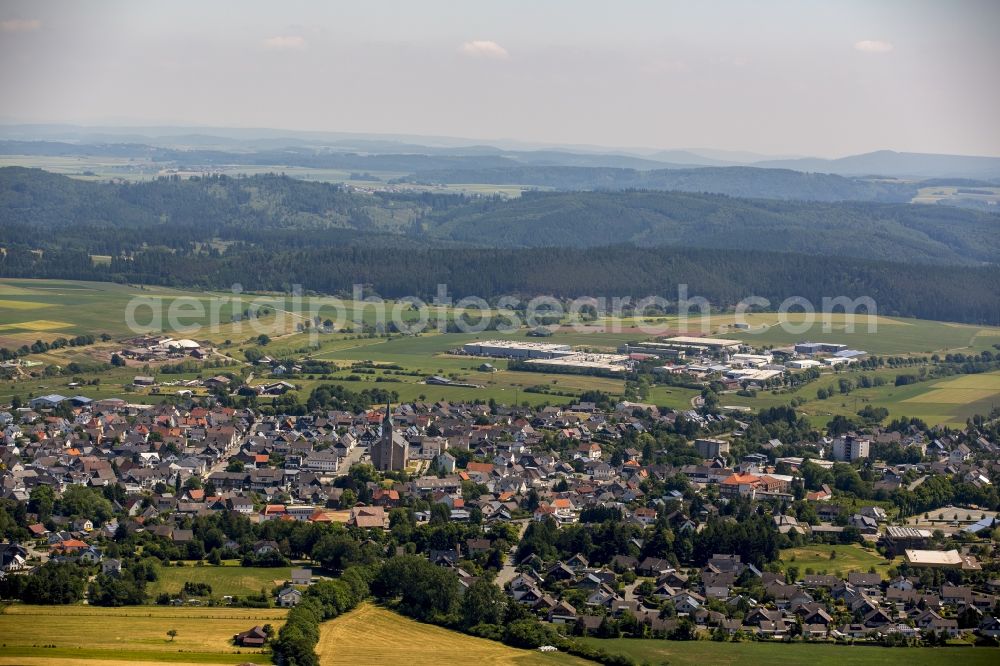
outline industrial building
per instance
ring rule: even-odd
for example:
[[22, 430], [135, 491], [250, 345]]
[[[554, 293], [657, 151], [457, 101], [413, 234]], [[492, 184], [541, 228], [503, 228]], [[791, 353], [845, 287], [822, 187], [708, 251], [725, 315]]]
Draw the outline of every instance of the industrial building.
[[795, 360], [791, 360], [785, 363], [785, 367], [792, 369], [805, 369], [818, 367], [822, 365], [819, 361], [808, 359], [799, 359]]
[[612, 373], [617, 374], [626, 372], [629, 368], [629, 357], [625, 355], [613, 354], [576, 353], [569, 355], [564, 355], [551, 358], [536, 358], [528, 360], [524, 363], [532, 366], [566, 372], [576, 372], [580, 373], [593, 372]]
[[728, 350], [736, 350], [742, 345], [742, 341], [736, 340], [702, 337], [680, 336], [676, 336], [659, 341], [662, 344], [668, 345], [674, 348], [688, 351], [717, 352]]
[[729, 359], [731, 367], [759, 367], [771, 364], [773, 360], [773, 356], [769, 354], [755, 354], [735, 353]]
[[823, 353], [830, 354], [835, 354], [848, 348], [843, 344], [807, 342], [801, 342], [794, 345], [794, 350], [796, 353], [810, 355]]
[[507, 340], [492, 340], [488, 341], [466, 343], [463, 347], [463, 352], [470, 355], [517, 359], [550, 359], [573, 355], [575, 353], [569, 345], [561, 344]]
[[661, 342], [651, 342], [633, 342], [622, 345], [619, 349], [619, 353], [628, 355], [633, 353], [654, 355], [661, 358], [676, 359], [683, 359], [686, 354], [685, 350], [678, 348], [674, 345]]
[[756, 368], [735, 368], [725, 372], [727, 378], [738, 380], [745, 383], [754, 382], [763, 382], [783, 375], [783, 370]]

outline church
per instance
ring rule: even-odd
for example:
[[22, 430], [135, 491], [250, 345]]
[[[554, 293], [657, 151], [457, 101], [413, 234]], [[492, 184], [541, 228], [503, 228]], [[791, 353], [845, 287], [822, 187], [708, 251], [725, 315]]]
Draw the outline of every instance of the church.
[[394, 431], [390, 407], [387, 402], [384, 418], [382, 422], [380, 439], [371, 445], [370, 455], [373, 466], [379, 471], [404, 471], [408, 461], [408, 443], [401, 433]]

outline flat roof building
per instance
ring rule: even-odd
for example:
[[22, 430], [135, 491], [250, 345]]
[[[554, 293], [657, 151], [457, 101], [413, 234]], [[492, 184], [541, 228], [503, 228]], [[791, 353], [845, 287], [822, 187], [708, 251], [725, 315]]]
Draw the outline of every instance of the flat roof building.
[[722, 456], [728, 453], [730, 449], [730, 443], [724, 440], [712, 439], [704, 438], [706, 439], [696, 439], [694, 445], [695, 449], [702, 458], [714, 458]]
[[795, 343], [794, 350], [797, 353], [810, 355], [822, 353], [833, 354], [847, 349], [847, 345], [834, 343], [806, 342]]
[[661, 358], [682, 359], [685, 355], [685, 350], [679, 348], [675, 345], [666, 343], [649, 341], [650, 342], [631, 342], [623, 345], [618, 349], [619, 353], [626, 354], [637, 353], [654, 355]]
[[518, 359], [551, 359], [575, 354], [570, 345], [562, 344], [508, 340], [491, 340], [470, 342], [463, 345], [463, 352], [470, 355]]
[[552, 358], [536, 358], [527, 360], [525, 364], [559, 370], [584, 372], [589, 370], [616, 373], [623, 373], [628, 369], [630, 359], [627, 355], [612, 354], [576, 353], [569, 355], [564, 355]]
[[852, 462], [856, 460], [869, 457], [870, 444], [870, 440], [847, 435], [843, 437], [837, 437], [833, 443], [833, 456], [836, 461], [843, 462]]
[[956, 550], [941, 551], [933, 550], [906, 549], [904, 552], [907, 562], [914, 567], [941, 568], [969, 570], [981, 570], [981, 567], [975, 557], [962, 555]]
[[714, 351], [730, 350], [739, 348], [742, 344], [740, 340], [735, 340], [716, 338], [683, 336], [676, 336], [659, 341], [662, 343], [673, 346], [677, 348]]

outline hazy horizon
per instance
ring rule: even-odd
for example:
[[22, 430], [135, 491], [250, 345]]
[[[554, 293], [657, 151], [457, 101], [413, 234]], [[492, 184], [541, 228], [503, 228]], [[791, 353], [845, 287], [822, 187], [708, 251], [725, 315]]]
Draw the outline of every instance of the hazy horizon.
[[350, 3], [172, 2], [13, 2], [0, 5], [0, 84], [6, 92], [0, 111], [0, 123], [133, 127], [240, 128], [457, 138], [474, 141], [628, 150], [710, 150], [833, 157], [883, 150], [1000, 156], [1000, 133], [995, 120], [1000, 94], [994, 82], [999, 53], [1000, 3], [966, 0], [959, 2], [775, 2], [633, 3], [618, 7], [589, 2], [487, 2], [454, 8], [443, 2], [362, 4]]

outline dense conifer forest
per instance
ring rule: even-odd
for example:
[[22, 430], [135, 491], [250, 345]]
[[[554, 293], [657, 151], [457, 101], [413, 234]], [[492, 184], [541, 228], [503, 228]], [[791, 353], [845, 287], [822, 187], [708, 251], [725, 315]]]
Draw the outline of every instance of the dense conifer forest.
[[370, 193], [280, 176], [169, 178], [134, 184], [84, 182], [34, 169], [0, 168], [0, 276], [103, 280], [224, 289], [237, 282], [247, 289], [288, 290], [295, 284], [323, 293], [348, 292], [354, 283], [367, 284], [383, 296], [431, 296], [443, 282], [454, 297], [551, 294], [559, 296], [660, 296], [675, 300], [678, 283], [722, 308], [752, 294], [777, 302], [789, 296], [803, 296], [818, 304], [823, 296], [873, 297], [883, 314], [1000, 324], [999, 216], [947, 207], [868, 203], [804, 203], [672, 192], [530, 192], [514, 200], [429, 193]]

